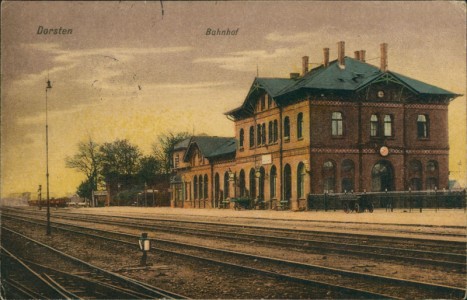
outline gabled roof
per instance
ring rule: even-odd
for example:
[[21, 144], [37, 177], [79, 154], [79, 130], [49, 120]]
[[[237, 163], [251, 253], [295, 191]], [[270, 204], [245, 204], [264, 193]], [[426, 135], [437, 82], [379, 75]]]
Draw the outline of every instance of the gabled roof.
[[226, 137], [208, 136], [193, 136], [190, 140], [187, 151], [185, 152], [184, 159], [186, 162], [188, 159], [189, 153], [193, 147], [197, 147], [200, 151], [203, 156], [208, 159], [224, 155], [230, 154], [234, 154], [236, 150], [236, 142], [235, 138]]
[[281, 91], [294, 84], [296, 80], [292, 79], [284, 78], [270, 78], [256, 77], [251, 86], [245, 100], [241, 106], [225, 113], [225, 115], [235, 115], [235, 113], [243, 110], [247, 111], [251, 113], [253, 112], [250, 106], [249, 100], [254, 96], [258, 94], [260, 90], [264, 90], [273, 98], [280, 94]]
[[179, 150], [186, 149], [188, 146], [190, 142], [191, 138], [188, 138], [174, 145], [174, 150]]
[[377, 67], [362, 61], [345, 56], [345, 67], [341, 68], [337, 60], [331, 61], [328, 67], [320, 66], [313, 69], [304, 76], [297, 79], [279, 78], [255, 78], [247, 96], [241, 106], [224, 114], [236, 117], [243, 117], [253, 113], [249, 104], [256, 91], [262, 89], [271, 95], [276, 101], [280, 105], [283, 99], [291, 100], [298, 95], [314, 91], [324, 91], [326, 90], [353, 94], [384, 76], [391, 76], [392, 79], [415, 93], [423, 95], [440, 95], [450, 97], [455, 97], [459, 95], [432, 85], [425, 83], [391, 71], [383, 72]]

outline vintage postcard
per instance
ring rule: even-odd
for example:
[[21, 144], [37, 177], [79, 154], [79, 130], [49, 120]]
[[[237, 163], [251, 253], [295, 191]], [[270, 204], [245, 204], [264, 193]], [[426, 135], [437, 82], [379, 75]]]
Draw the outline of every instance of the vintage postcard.
[[466, 60], [466, 4], [461, 1], [3, 1], [1, 7], [1, 247], [1, 299], [95, 298], [100, 299], [173, 298], [323, 299], [378, 298], [461, 298], [465, 296], [467, 151]]

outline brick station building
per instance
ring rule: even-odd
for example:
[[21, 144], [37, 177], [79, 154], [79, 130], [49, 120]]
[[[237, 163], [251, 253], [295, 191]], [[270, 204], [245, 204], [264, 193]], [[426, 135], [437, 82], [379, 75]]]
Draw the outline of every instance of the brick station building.
[[303, 57], [302, 74], [291, 73], [289, 78], [255, 78], [246, 98], [241, 106], [225, 113], [235, 124], [235, 138], [195, 136], [176, 145], [173, 156], [174, 162], [174, 175], [171, 180], [172, 194], [172, 205], [176, 207], [219, 207], [224, 200], [236, 197], [262, 198], [270, 209], [281, 201], [294, 210], [306, 207], [306, 194], [349, 192], [440, 189], [448, 187], [448, 105], [458, 94], [410, 78], [387, 69], [387, 44], [381, 44], [380, 67], [365, 63], [365, 50], [355, 51], [355, 58], [345, 56], [345, 42], [338, 42], [338, 60], [329, 61], [329, 48], [324, 48], [323, 64], [310, 70], [307, 56]]

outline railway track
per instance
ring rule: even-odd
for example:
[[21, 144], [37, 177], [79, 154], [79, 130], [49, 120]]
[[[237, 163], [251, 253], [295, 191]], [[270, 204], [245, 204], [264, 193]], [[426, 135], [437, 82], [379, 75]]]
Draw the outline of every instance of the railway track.
[[[157, 245], [154, 250], [175, 255], [183, 256], [191, 259], [205, 261], [211, 264], [219, 264], [227, 267], [241, 269], [248, 272], [253, 272], [269, 276], [279, 277], [286, 280], [324, 286], [338, 290], [342, 293], [367, 298], [462, 298], [465, 292], [462, 288], [454, 287], [368, 274], [348, 271], [314, 265], [244, 253], [195, 245], [191, 244], [158, 239], [153, 239]], [[92, 229], [80, 226], [67, 224], [54, 225], [54, 228], [99, 239], [105, 239], [112, 242], [131, 244], [134, 248], [135, 235]], [[338, 281], [339, 285], [331, 284]]]
[[[99, 220], [92, 219], [88, 216], [78, 216], [60, 215], [54, 217], [58, 218], [79, 221], [90, 221], [94, 223], [109, 224], [130, 227], [142, 230], [148, 230], [178, 234], [190, 235], [249, 242], [260, 243], [298, 249], [302, 251], [340, 254], [351, 255], [359, 257], [381, 259], [388, 261], [403, 262], [412, 264], [440, 266], [450, 271], [465, 273], [466, 267], [465, 243], [453, 242], [444, 242], [429, 240], [412, 240], [407, 241], [416, 249], [410, 249], [406, 244], [400, 243], [405, 240], [383, 237], [360, 235], [352, 238], [351, 242], [344, 242], [349, 239], [342, 235], [327, 234], [326, 236], [318, 235], [304, 231], [295, 232], [291, 230], [274, 230], [251, 226], [223, 225], [202, 222], [162, 221], [149, 219], [131, 218], [127, 219], [101, 216]], [[381, 245], [382, 241], [390, 243], [391, 247]], [[330, 237], [334, 239], [326, 241], [325, 237]], [[191, 225], [188, 229], [186, 224]], [[335, 241], [336, 239], [345, 241]], [[414, 244], [417, 242], [422, 244]]]
[[[2, 247], [2, 268], [4, 259], [8, 262], [2, 273], [16, 273], [6, 276], [8, 288], [5, 295], [7, 299], [115, 299], [151, 299], [155, 298], [174, 299], [185, 299], [186, 297], [148, 285], [148, 284], [113, 273], [81, 260], [8, 228], [2, 227], [2, 234], [8, 237], [14, 236], [16, 245], [19, 240], [26, 241], [41, 249], [41, 260], [56, 261], [57, 256], [62, 260], [67, 260], [66, 271], [57, 270], [56, 266], [50, 267], [16, 257], [8, 250]], [[23, 270], [28, 270], [26, 277], [23, 272], [18, 273], [17, 266], [22, 266]], [[51, 257], [54, 259], [46, 259]]]

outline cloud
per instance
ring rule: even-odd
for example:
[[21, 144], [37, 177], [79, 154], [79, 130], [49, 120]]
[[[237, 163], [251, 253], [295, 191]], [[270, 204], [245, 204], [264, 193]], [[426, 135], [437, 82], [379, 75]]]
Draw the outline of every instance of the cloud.
[[256, 70], [256, 67], [259, 61], [272, 60], [286, 57], [294, 50], [287, 48], [279, 48], [271, 51], [263, 50], [254, 50], [234, 52], [229, 53], [225, 56], [213, 57], [208, 57], [198, 58], [193, 61], [193, 63], [211, 63], [219, 65], [219, 67], [224, 69], [231, 70], [249, 72]]

